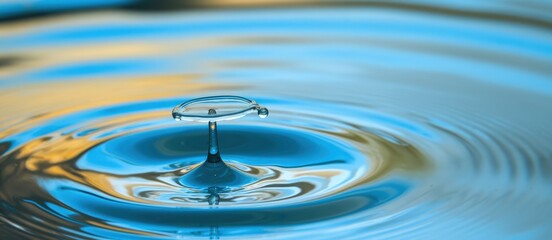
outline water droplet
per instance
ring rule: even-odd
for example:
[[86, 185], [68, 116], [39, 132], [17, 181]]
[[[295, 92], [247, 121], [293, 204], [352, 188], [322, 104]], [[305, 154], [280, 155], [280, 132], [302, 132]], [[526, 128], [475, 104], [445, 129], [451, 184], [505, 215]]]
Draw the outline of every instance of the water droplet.
[[267, 108], [261, 107], [262, 108], [258, 109], [258, 116], [262, 118], [266, 118], [268, 116], [269, 112]]
[[[183, 179], [194, 179], [195, 185], [200, 185], [215, 181], [222, 182], [229, 182], [236, 181], [236, 177], [243, 176], [226, 165], [221, 159], [218, 145], [217, 124], [217, 120], [227, 120], [236, 119], [256, 111], [261, 118], [268, 116], [268, 109], [259, 105], [254, 101], [249, 99], [237, 96], [214, 96], [189, 100], [177, 106], [173, 109], [172, 114], [175, 120], [183, 120], [204, 122], [208, 122], [209, 139], [207, 157], [204, 163], [181, 178]], [[209, 205], [218, 205], [220, 198], [217, 191], [209, 191], [208, 199]]]

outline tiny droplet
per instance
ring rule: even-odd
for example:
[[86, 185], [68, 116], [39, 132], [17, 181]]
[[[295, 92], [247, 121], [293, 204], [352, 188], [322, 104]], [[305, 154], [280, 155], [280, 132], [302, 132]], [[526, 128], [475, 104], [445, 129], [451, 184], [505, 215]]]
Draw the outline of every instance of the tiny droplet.
[[262, 118], [266, 118], [268, 116], [269, 112], [267, 108], [261, 107], [263, 108], [258, 109], [258, 116]]

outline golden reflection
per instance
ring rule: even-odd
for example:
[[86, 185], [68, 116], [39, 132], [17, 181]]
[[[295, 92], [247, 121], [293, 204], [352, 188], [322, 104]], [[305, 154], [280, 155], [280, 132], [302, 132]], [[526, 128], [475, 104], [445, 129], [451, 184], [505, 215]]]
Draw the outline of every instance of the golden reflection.
[[330, 131], [315, 130], [327, 134], [336, 136], [340, 138], [349, 139], [362, 152], [371, 160], [370, 164], [373, 164], [371, 173], [366, 175], [357, 183], [354, 185], [361, 185], [378, 179], [394, 170], [398, 170], [400, 169], [412, 174], [422, 173], [426, 172], [430, 169], [429, 160], [425, 155], [412, 145], [400, 145], [392, 143], [376, 135], [366, 131], [356, 131], [350, 130], [343, 133], [339, 133]]
[[[431, 169], [429, 158], [425, 156], [422, 152], [413, 146], [409, 145], [398, 145], [390, 142], [374, 134], [364, 131], [357, 131], [351, 130], [341, 133], [330, 131], [326, 131], [318, 129], [309, 129], [348, 140], [361, 152], [366, 156], [368, 169], [364, 171], [359, 169], [360, 172], [367, 172], [354, 181], [343, 185], [339, 188], [328, 192], [328, 194], [335, 194], [374, 182], [396, 171], [400, 171], [404, 175], [415, 175], [428, 173]], [[317, 173], [328, 179], [333, 176], [337, 176], [338, 171], [328, 170], [324, 170]]]
[[219, 88], [231, 89], [232, 86], [218, 84], [200, 83], [192, 80], [199, 78], [197, 75], [175, 75], [171, 76], [153, 76], [123, 79], [99, 79], [95, 81], [82, 81], [52, 82], [32, 84], [28, 84], [23, 87], [0, 88], [0, 107], [3, 112], [0, 116], [1, 128], [5, 128], [0, 134], [0, 139], [36, 125], [39, 122], [66, 115], [73, 112], [129, 102], [138, 101], [145, 101], [154, 99], [181, 96]]
[[102, 43], [73, 45], [69, 47], [65, 46], [33, 47], [26, 48], [25, 50], [18, 51], [16, 56], [23, 58], [18, 63], [8, 67], [0, 68], [0, 78], [7, 80], [20, 74], [54, 68], [57, 66], [70, 66], [76, 63], [90, 63], [115, 60], [120, 59], [142, 59], [182, 51], [182, 52], [206, 48], [213, 44], [206, 41], [188, 41], [185, 46], [173, 42], [162, 44], [156, 44], [145, 42], [140, 42]]
[[[415, 175], [428, 173], [431, 169], [430, 159], [419, 149], [397, 138], [395, 141], [403, 142], [405, 144], [397, 144], [383, 138], [359, 126], [346, 122], [340, 122], [344, 125], [339, 127], [340, 131], [303, 127], [304, 129], [321, 133], [321, 134], [334, 136], [340, 139], [345, 139], [366, 157], [367, 165], [366, 173], [355, 181], [341, 187], [339, 191], [343, 191], [365, 184], [376, 181], [395, 171], [401, 171], [401, 174], [406, 175], [410, 174]], [[335, 124], [336, 119], [315, 115], [311, 115], [309, 119], [317, 119], [320, 121], [327, 121]], [[331, 173], [322, 173], [322, 175], [331, 176]], [[303, 118], [310, 114], [302, 113]]]
[[113, 231], [118, 232], [130, 233], [142, 236], [157, 237], [162, 237], [163, 235], [152, 233], [153, 232], [141, 231], [136, 229], [126, 228], [109, 224], [104, 222], [92, 220], [90, 219], [85, 219], [84, 221], [89, 224], [93, 226], [95, 226], [101, 229], [108, 229]]
[[[138, 198], [133, 195], [132, 187], [126, 187], [126, 192], [117, 190], [117, 186], [113, 184], [120, 184], [124, 185], [129, 184], [125, 181], [129, 176], [120, 177], [103, 173], [84, 170], [78, 170], [78, 173], [66, 170], [62, 165], [53, 165], [41, 170], [43, 172], [51, 177], [58, 177], [62, 179], [68, 179], [80, 184], [87, 186], [90, 186], [100, 191], [117, 199], [130, 201], [133, 202], [140, 202], [146, 204], [154, 204], [157, 202], [143, 198]], [[148, 183], [140, 186], [161, 187], [166, 188], [169, 186], [152, 181], [148, 181]], [[137, 175], [135, 178], [139, 178]]]
[[79, 62], [88, 63], [99, 62], [102, 60], [129, 59], [145, 57], [150, 56], [164, 52], [161, 47], [157, 47], [152, 44], [139, 43], [121, 43], [90, 45], [82, 45], [78, 47], [74, 46], [69, 48], [64, 46], [43, 48], [29, 48], [24, 51], [18, 51], [18, 55], [23, 59], [16, 64], [5, 68], [0, 68], [0, 77], [7, 80], [18, 75], [43, 69], [55, 68], [57, 66], [69, 66]]
[[[184, 96], [218, 88], [230, 89], [235, 86], [194, 82], [201, 76], [193, 75], [173, 75], [171, 76], [151, 76], [138, 78], [118, 79], [104, 79], [93, 81], [78, 81], [38, 83], [21, 87], [3, 88], [0, 92], [1, 99], [0, 104], [4, 112], [0, 117], [4, 130], [0, 132], [0, 138], [40, 125], [45, 121], [80, 111], [137, 101], [141, 102], [156, 99]], [[41, 137], [30, 140], [15, 151], [13, 157], [25, 160], [23, 166], [27, 171], [32, 171], [37, 177], [43, 174], [53, 177], [65, 178], [84, 185], [89, 185], [114, 197], [131, 201], [142, 201], [149, 204], [155, 203], [147, 200], [141, 200], [132, 195], [131, 183], [125, 182], [128, 177], [142, 180], [146, 176], [127, 176], [123, 177], [91, 171], [81, 170], [74, 172], [68, 169], [80, 155], [101, 142], [117, 136], [117, 134], [97, 140], [90, 137], [117, 128], [125, 124], [165, 118], [171, 118], [167, 113], [173, 106], [168, 106], [166, 111], [158, 111], [140, 112], [103, 119], [84, 119], [87, 125], [74, 123], [75, 130], [62, 134], [63, 130]], [[87, 130], [91, 125], [97, 130], [89, 135], [80, 137], [74, 133]], [[118, 183], [127, 186], [127, 192], [121, 191], [114, 184]], [[154, 181], [148, 181], [148, 185], [159, 185], [155, 187], [168, 187]]]
[[[41, 169], [42, 167], [56, 164], [73, 159], [87, 150], [100, 142], [99, 140], [92, 140], [86, 137], [76, 138], [71, 135], [61, 137], [57, 137], [60, 139], [53, 139], [49, 141], [43, 141], [43, 139], [36, 139], [31, 141], [19, 149], [19, 158], [25, 156], [29, 157], [25, 163], [28, 170], [33, 171]], [[128, 115], [117, 118], [104, 121], [93, 126], [98, 130], [103, 131], [116, 128], [123, 124], [131, 122], [136, 122], [158, 118], [160, 119], [168, 117], [165, 112], [158, 111], [156, 112], [144, 113], [137, 115]], [[102, 141], [110, 140], [110, 138], [100, 140]]]

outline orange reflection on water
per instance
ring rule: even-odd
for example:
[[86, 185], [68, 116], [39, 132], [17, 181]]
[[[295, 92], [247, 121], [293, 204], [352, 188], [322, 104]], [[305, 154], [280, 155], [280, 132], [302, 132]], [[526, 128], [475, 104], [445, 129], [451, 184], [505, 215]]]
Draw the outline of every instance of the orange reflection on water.
[[[174, 75], [170, 76], [155, 76], [121, 79], [104, 79], [93, 81], [50, 82], [33, 84], [20, 87], [4, 88], [0, 90], [0, 108], [4, 111], [0, 117], [1, 127], [7, 129], [0, 132], [0, 139], [33, 126], [40, 122], [78, 111], [136, 101], [145, 101], [154, 99], [175, 97], [198, 93], [203, 91], [230, 87], [193, 81], [200, 76], [194, 75]], [[167, 106], [168, 110], [173, 106]]]

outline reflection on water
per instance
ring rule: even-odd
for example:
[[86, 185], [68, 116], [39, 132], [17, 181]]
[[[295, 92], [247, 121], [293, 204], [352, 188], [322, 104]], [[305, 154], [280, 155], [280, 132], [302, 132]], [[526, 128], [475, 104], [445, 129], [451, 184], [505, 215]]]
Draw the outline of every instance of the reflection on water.
[[[319, 239], [545, 239], [550, 235], [552, 157], [551, 102], [552, 86], [552, 5], [545, 1], [506, 2], [378, 1], [163, 1], [106, 0], [102, 1], [12, 1], [0, 4], [0, 212], [0, 237], [10, 239], [248, 239], [252, 238], [293, 239], [312, 237]], [[176, 123], [170, 115], [171, 108], [187, 100], [207, 95], [238, 95], [257, 100], [270, 110], [270, 117], [259, 121], [256, 116], [249, 116], [219, 125], [221, 158], [243, 178], [231, 188], [196, 188], [188, 179], [204, 160], [208, 139], [205, 123]]]

